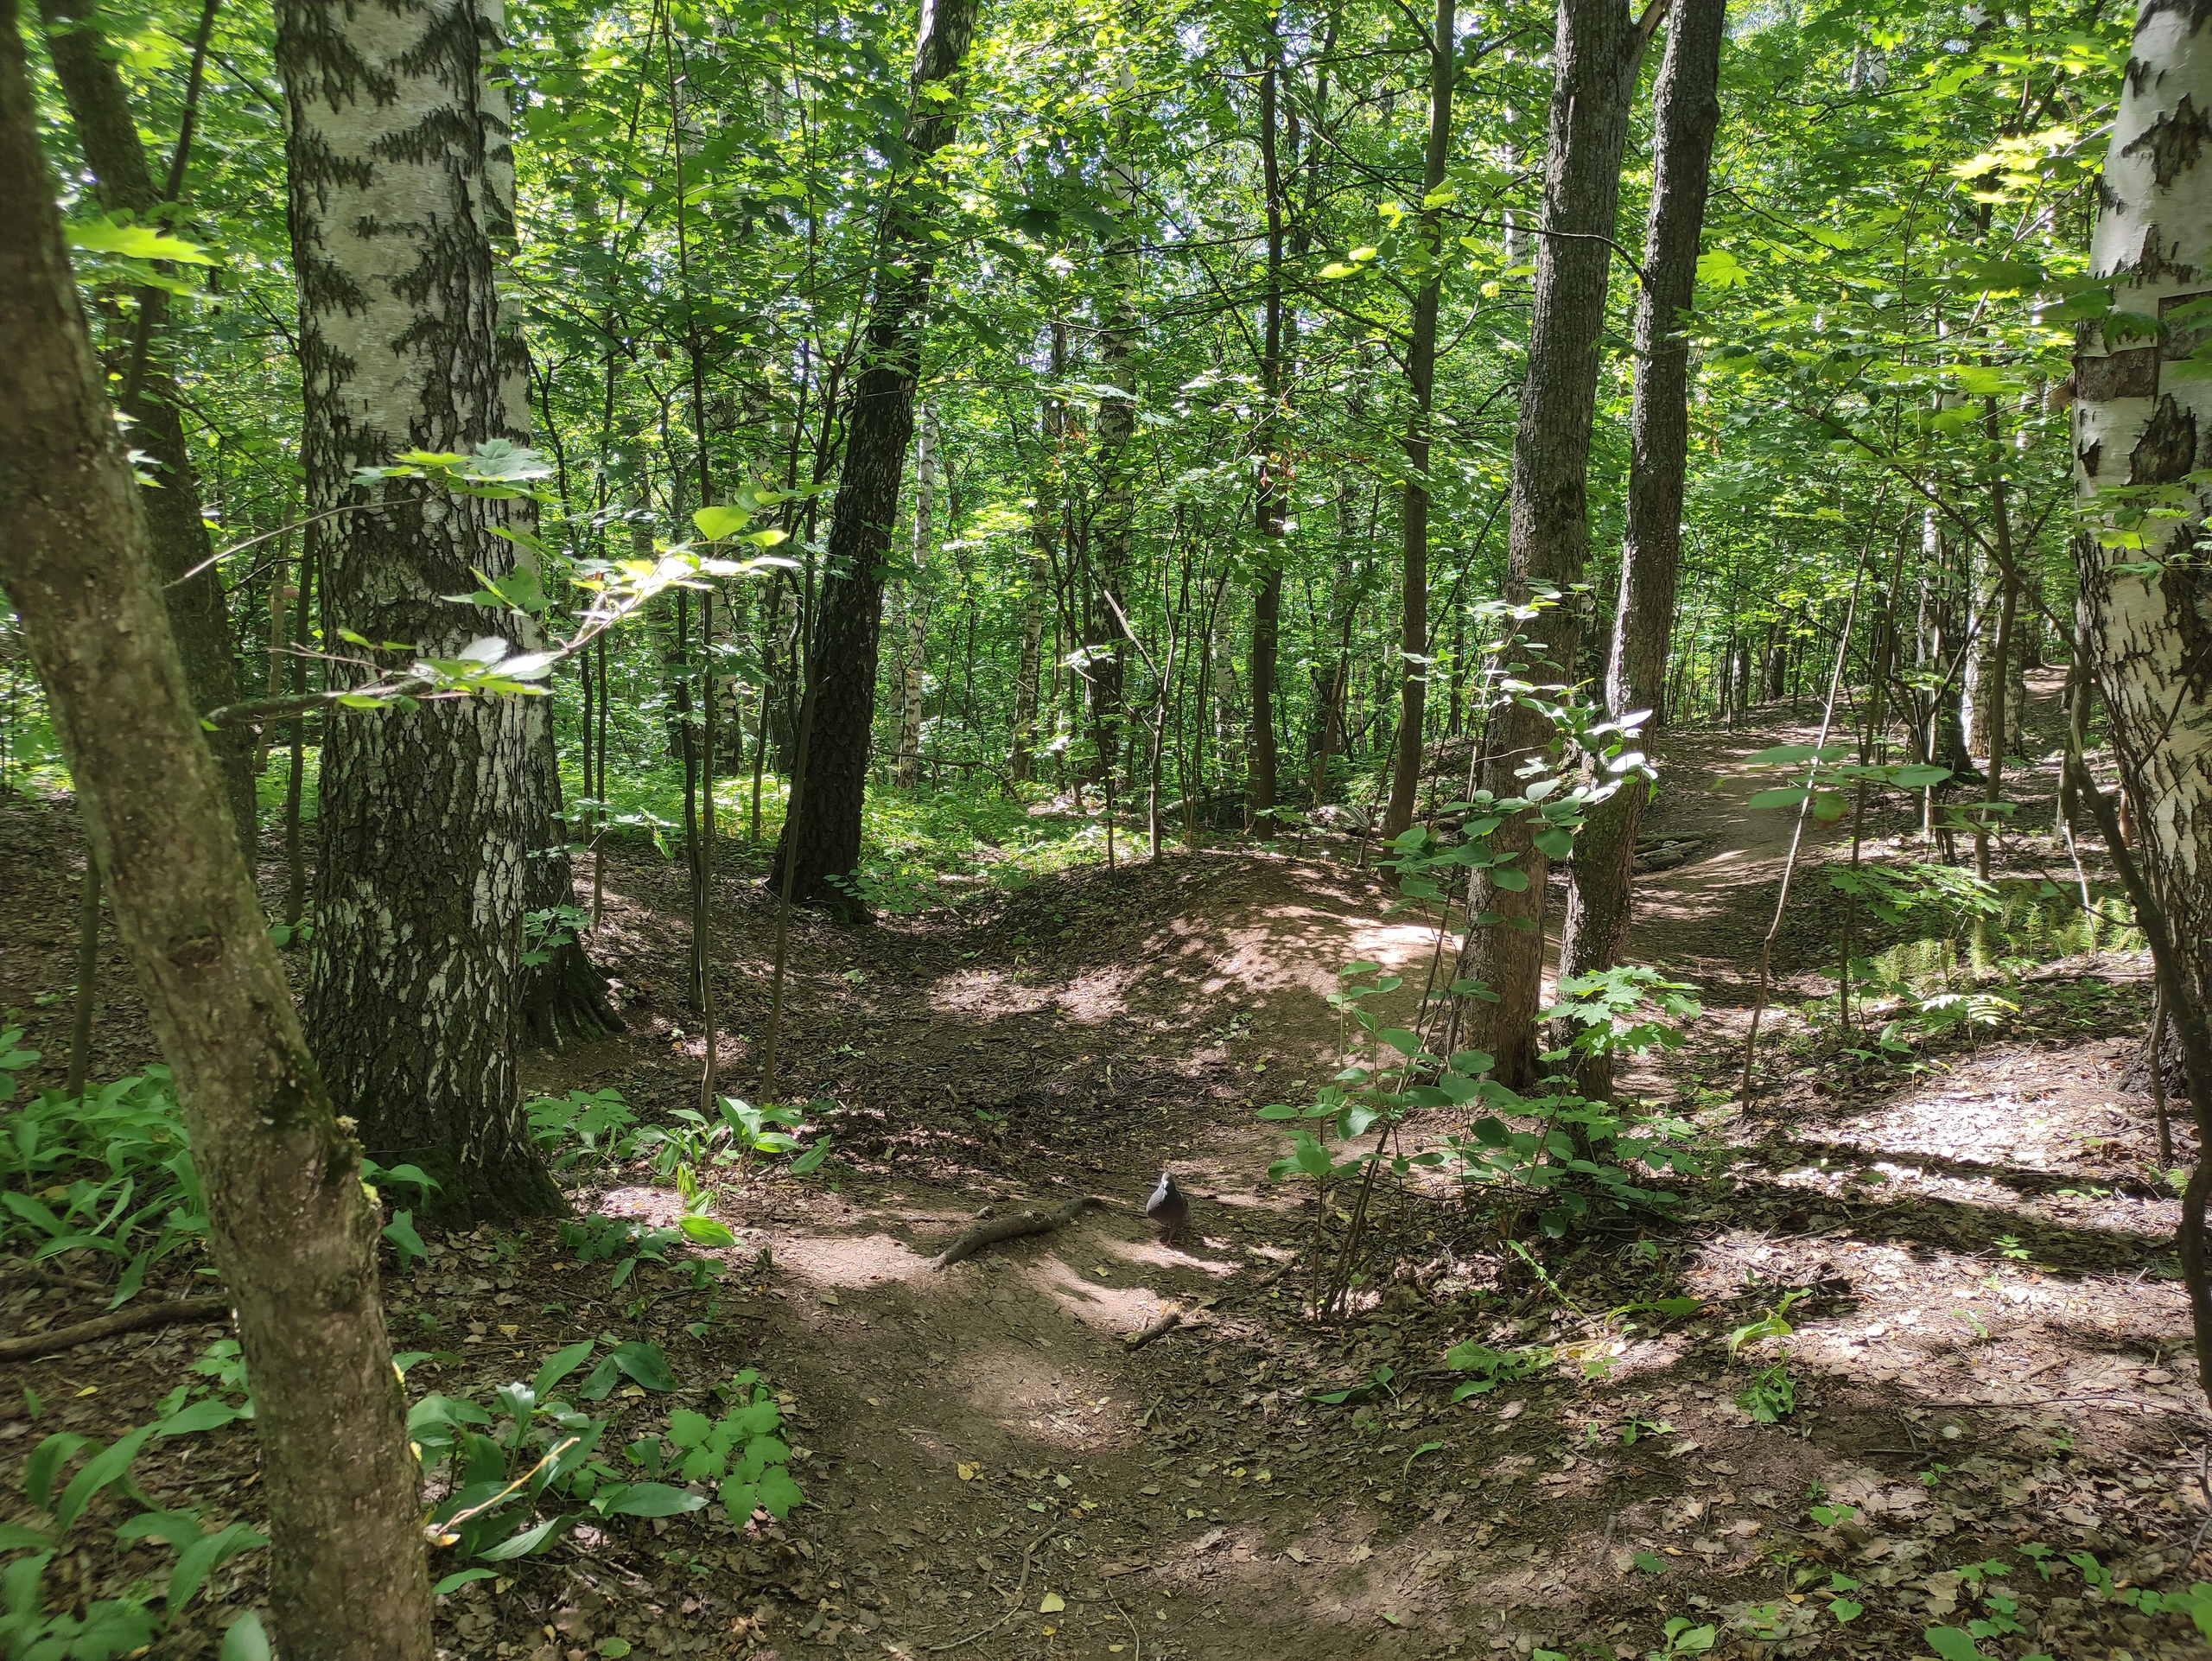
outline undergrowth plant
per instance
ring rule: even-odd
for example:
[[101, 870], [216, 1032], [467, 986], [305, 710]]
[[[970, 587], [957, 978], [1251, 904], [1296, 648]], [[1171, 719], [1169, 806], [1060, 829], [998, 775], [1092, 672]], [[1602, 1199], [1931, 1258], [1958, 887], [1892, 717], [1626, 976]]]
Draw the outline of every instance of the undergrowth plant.
[[804, 1497], [787, 1470], [791, 1449], [777, 1437], [781, 1411], [749, 1369], [716, 1391], [728, 1409], [718, 1420], [689, 1408], [671, 1412], [665, 1432], [639, 1436], [620, 1452], [628, 1472], [611, 1464], [601, 1449], [613, 1416], [588, 1412], [626, 1378], [644, 1391], [664, 1394], [675, 1389], [675, 1380], [658, 1346], [637, 1341], [613, 1346], [566, 1399], [561, 1387], [588, 1363], [596, 1344], [586, 1339], [547, 1356], [531, 1382], [500, 1385], [488, 1408], [467, 1398], [431, 1393], [409, 1412], [410, 1436], [420, 1450], [433, 1506], [429, 1524], [434, 1543], [462, 1563], [436, 1584], [440, 1594], [498, 1572], [485, 1566], [543, 1553], [575, 1525], [625, 1517], [667, 1518], [700, 1510], [709, 1505], [709, 1486], [732, 1522], [743, 1524], [759, 1511], [779, 1519]]
[[[216, 1346], [194, 1370], [213, 1381], [209, 1385], [181, 1385], [162, 1403], [158, 1417], [107, 1444], [67, 1430], [42, 1438], [24, 1461], [21, 1491], [33, 1512], [46, 1517], [44, 1524], [0, 1524], [0, 1553], [10, 1554], [0, 1571], [0, 1652], [10, 1661], [108, 1661], [108, 1658], [144, 1652], [181, 1616], [215, 1570], [241, 1554], [267, 1544], [266, 1537], [243, 1521], [211, 1531], [198, 1508], [163, 1508], [137, 1485], [132, 1468], [149, 1441], [203, 1432], [251, 1415], [251, 1405], [226, 1402], [220, 1392], [245, 1385], [235, 1343]], [[53, 1609], [44, 1585], [49, 1568], [70, 1555], [104, 1496], [130, 1511], [111, 1531], [124, 1544], [157, 1540], [175, 1550], [176, 1559], [159, 1591], [143, 1581], [110, 1599], [65, 1598]], [[257, 1661], [269, 1653], [258, 1619], [249, 1611], [231, 1623], [222, 1649], [223, 1661]], [[35, 1417], [43, 1410], [34, 1394], [26, 1393]]]

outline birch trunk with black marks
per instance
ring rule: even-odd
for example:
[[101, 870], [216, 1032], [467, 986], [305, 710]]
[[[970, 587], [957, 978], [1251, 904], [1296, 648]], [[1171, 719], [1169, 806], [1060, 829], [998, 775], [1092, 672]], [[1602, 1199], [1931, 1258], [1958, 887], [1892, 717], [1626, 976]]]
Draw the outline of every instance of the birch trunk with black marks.
[[[340, 629], [449, 657], [475, 636], [496, 633], [524, 650], [541, 643], [529, 619], [443, 599], [514, 570], [516, 548], [493, 531], [528, 523], [518, 504], [452, 498], [408, 481], [354, 482], [354, 471], [413, 449], [453, 453], [529, 436], [524, 345], [501, 319], [493, 241], [510, 230], [512, 176], [507, 98], [487, 77], [501, 19], [471, 0], [407, 0], [359, 9], [327, 0], [282, 0], [276, 51], [288, 95], [290, 203], [305, 402], [302, 451], [309, 513], [356, 508], [319, 525], [323, 631], [334, 642]], [[543, 767], [548, 701], [507, 697], [432, 703], [327, 722], [320, 786], [321, 850], [307, 1030], [333, 1095], [382, 1163], [416, 1162], [441, 1183], [435, 1204], [452, 1215], [510, 1216], [555, 1212], [563, 1203], [526, 1134], [516, 1070], [531, 838], [546, 833]], [[370, 671], [333, 664], [334, 684]]]
[[[1726, 26], [1726, 0], [1676, 0], [1655, 91], [1654, 182], [1646, 231], [1643, 279], [1637, 311], [1626, 538], [1605, 690], [1608, 717], [1618, 721], [1643, 710], [1645, 741], [1659, 719], [1675, 616], [1688, 441], [1688, 342], [1681, 324], [1694, 299], [1695, 270], [1719, 117], [1718, 73]], [[1591, 974], [1618, 964], [1630, 917], [1635, 843], [1650, 791], [1643, 779], [1632, 776], [1589, 814], [1576, 842], [1560, 951], [1562, 977]], [[1579, 1065], [1580, 1090], [1592, 1100], [1610, 1098], [1613, 1084], [1611, 1058], [1591, 1055]]]
[[[1573, 683], [1589, 599], [1580, 585], [1588, 544], [1587, 470], [1618, 182], [1642, 36], [1623, 0], [1560, 0], [1529, 356], [1516, 439], [1510, 502], [1509, 595], [1516, 604], [1541, 603], [1505, 665], [1508, 678], [1535, 688]], [[1548, 857], [1534, 844], [1529, 818], [1513, 816], [1493, 836], [1493, 850], [1511, 855], [1523, 887], [1516, 890], [1479, 871], [1471, 877], [1469, 956], [1463, 972], [1486, 982], [1497, 999], [1469, 1004], [1471, 1037], [1496, 1059], [1495, 1076], [1510, 1088], [1524, 1089], [1535, 1076]], [[1501, 799], [1520, 795], [1523, 767], [1550, 760], [1555, 736], [1549, 719], [1510, 697], [1493, 720], [1482, 782]]]
[[[2197, 549], [2212, 492], [2186, 475], [2212, 465], [2212, 380], [2178, 368], [2206, 338], [2212, 304], [2212, 12], [2158, 0], [2140, 7], [2103, 178], [2091, 253], [2092, 273], [2112, 284], [2113, 317], [2082, 326], [2075, 363], [2076, 483], [2092, 532], [2075, 538], [2082, 624], [2134, 814], [2134, 838], [2185, 961], [2187, 990], [2201, 1011], [2212, 1001], [2212, 571]], [[2186, 515], [2140, 519], [2141, 546], [2111, 546], [2094, 532], [2165, 497]]]
[[0, 0], [0, 220], [12, 228], [0, 240], [0, 579], [23, 621], [124, 946], [137, 970], [157, 1040], [171, 1068], [209, 1211], [208, 1252], [236, 1308], [245, 1360], [251, 1371], [270, 1542], [270, 1595], [278, 1652], [339, 1661], [429, 1661], [430, 1589], [401, 1388], [391, 1367], [378, 1285], [378, 1210], [358, 1179], [359, 1149], [343, 1131], [310, 1055], [230, 819], [224, 783], [200, 729], [153, 563], [145, 506], [113, 420], [62, 242], [54, 182], [41, 151], [14, 0]]
[[1426, 697], [1429, 667], [1427, 595], [1430, 430], [1444, 259], [1438, 248], [1443, 204], [1427, 205], [1442, 188], [1450, 150], [1452, 99], [1457, 62], [1454, 0], [1438, 0], [1430, 47], [1430, 106], [1420, 238], [1423, 247], [1436, 251], [1436, 263], [1414, 298], [1405, 367], [1411, 406], [1402, 445], [1407, 461], [1401, 514], [1402, 571], [1401, 706], [1389, 799], [1381, 830], [1385, 841], [1409, 829], [1414, 815], [1425, 751]]
[[[815, 702], [797, 815], [787, 821], [773, 870], [786, 869], [783, 846], [791, 847], [792, 898], [855, 914], [859, 903], [832, 883], [857, 867], [875, 701], [883, 593], [905, 461], [912, 436], [926, 304], [936, 258], [927, 216], [935, 192], [925, 177], [931, 160], [957, 130], [961, 104], [957, 89], [981, 0], [942, 0], [924, 10], [912, 67], [908, 118], [895, 150], [906, 162], [888, 187], [879, 236], [878, 272], [864, 336], [861, 366], [849, 405], [849, 426], [811, 657]], [[950, 99], [929, 89], [954, 88]]]
[[[208, 563], [213, 551], [202, 515], [200, 488], [161, 340], [171, 298], [167, 290], [151, 285], [139, 292], [140, 325], [150, 344], [128, 413], [137, 422], [132, 443], [145, 453], [159, 487], [146, 492], [145, 506], [154, 559], [194, 705], [202, 712], [238, 702], [239, 692], [220, 570]], [[134, 113], [115, 60], [107, 55], [90, 0], [41, 0], [40, 13], [52, 63], [101, 207], [146, 221], [163, 200], [148, 164]], [[251, 858], [256, 834], [252, 731], [237, 728], [211, 736], [232, 819]]]
[[912, 538], [913, 574], [906, 586], [905, 618], [906, 633], [901, 676], [903, 698], [893, 781], [899, 787], [910, 790], [917, 787], [924, 703], [927, 622], [926, 577], [932, 540], [936, 470], [933, 423], [926, 404], [921, 411], [916, 463], [916, 493]]

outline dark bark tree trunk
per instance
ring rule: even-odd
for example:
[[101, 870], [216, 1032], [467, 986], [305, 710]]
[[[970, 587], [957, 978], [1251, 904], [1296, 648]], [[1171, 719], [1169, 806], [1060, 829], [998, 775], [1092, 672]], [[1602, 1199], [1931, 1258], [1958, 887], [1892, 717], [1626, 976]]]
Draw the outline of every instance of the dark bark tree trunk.
[[[1434, 247], [1440, 232], [1441, 203], [1421, 210], [1421, 242], [1435, 252], [1436, 265], [1414, 297], [1407, 356], [1408, 385], [1412, 404], [1403, 444], [1408, 466], [1402, 508], [1402, 695], [1395, 765], [1382, 834], [1386, 841], [1410, 827], [1415, 811], [1423, 759], [1429, 651], [1427, 608], [1428, 472], [1439, 313], [1445, 258]], [[1437, 0], [1434, 27], [1429, 47], [1431, 76], [1429, 125], [1423, 176], [1424, 200], [1440, 191], [1449, 156], [1457, 56], [1454, 0]]]
[[[1260, 137], [1267, 221], [1267, 280], [1261, 371], [1262, 415], [1255, 438], [1261, 462], [1255, 510], [1259, 539], [1259, 585], [1255, 596], [1249, 667], [1254, 705], [1247, 805], [1251, 831], [1262, 838], [1274, 834], [1279, 780], [1275, 711], [1283, 562], [1282, 541], [1287, 507], [1285, 472], [1288, 461], [1279, 444], [1283, 399], [1283, 173], [1278, 153], [1278, 109], [1281, 66], [1279, 55], [1271, 55], [1261, 80]], [[1270, 54], [1280, 52], [1271, 36]]]
[[[1541, 229], [1539, 232], [1529, 351], [1515, 447], [1510, 508], [1509, 592], [1517, 604], [1545, 598], [1513, 659], [1528, 665], [1524, 678], [1541, 686], [1573, 680], [1587, 600], [1573, 592], [1582, 577], [1588, 538], [1586, 480], [1611, 250], [1617, 214], [1619, 175], [1642, 36], [1622, 0], [1560, 0]], [[1511, 1089], [1523, 1089], [1535, 1079], [1543, 962], [1543, 915], [1548, 864], [1525, 818], [1513, 818], [1494, 837], [1493, 850], [1512, 854], [1527, 886], [1515, 892], [1476, 872], [1471, 884], [1469, 973], [1487, 983], [1498, 1001], [1470, 1003], [1471, 1036], [1496, 1058], [1496, 1077]], [[1516, 700], [1507, 700], [1492, 722], [1483, 783], [1503, 799], [1518, 795], [1520, 769], [1546, 757], [1554, 741], [1550, 721]]]
[[[167, 608], [196, 709], [203, 712], [237, 702], [240, 692], [220, 570], [207, 563], [213, 550], [202, 517], [200, 488], [177, 405], [175, 386], [156, 345], [144, 362], [129, 413], [137, 422], [132, 442], [150, 458], [160, 487], [146, 493], [145, 505], [156, 568], [164, 582]], [[103, 54], [101, 35], [88, 0], [41, 0], [41, 21], [48, 34], [50, 58], [102, 207], [145, 220], [163, 201], [147, 163], [133, 111], [115, 60]], [[238, 728], [211, 736], [232, 818], [251, 863], [256, 830], [251, 729]], [[156, 343], [166, 322], [169, 296], [154, 286], [141, 291], [139, 329]], [[205, 565], [189, 582], [178, 580]]]
[[[1688, 440], [1688, 342], [1679, 324], [1694, 298], [1695, 268], [1719, 108], [1717, 76], [1726, 22], [1726, 0], [1676, 0], [1655, 92], [1654, 182], [1645, 242], [1644, 284], [1638, 301], [1626, 540], [1605, 690], [1608, 716], [1617, 720], [1639, 710], [1649, 712], [1643, 732], [1653, 731], [1662, 697], [1675, 607]], [[1635, 843], [1649, 793], [1645, 780], [1633, 777], [1590, 813], [1577, 839], [1561, 943], [1561, 976], [1587, 975], [1618, 963], [1630, 915]], [[1613, 1080], [1610, 1059], [1592, 1056], [1580, 1068], [1581, 1093], [1596, 1100], [1611, 1097]]]
[[1136, 408], [1135, 354], [1137, 328], [1135, 239], [1127, 222], [1137, 206], [1136, 175], [1129, 162], [1129, 114], [1125, 106], [1115, 116], [1106, 183], [1122, 226], [1105, 249], [1107, 312], [1097, 338], [1102, 380], [1119, 395], [1101, 397], [1098, 415], [1097, 506], [1090, 533], [1081, 540], [1086, 557], [1077, 563], [1087, 581], [1083, 594], [1084, 641], [1088, 659], [1082, 676], [1092, 737], [1092, 755], [1085, 777], [1110, 785], [1125, 717], [1124, 592], [1134, 533]]
[[[584, 949], [580, 925], [553, 923], [539, 948], [543, 961], [524, 965], [521, 996], [522, 1018], [537, 1043], [556, 1050], [569, 1042], [588, 1042], [626, 1029], [607, 996], [607, 982]], [[525, 837], [524, 915], [553, 913], [564, 907], [580, 909], [569, 849], [573, 830], [565, 816], [554, 730], [549, 719], [530, 755], [529, 827]]]
[[431, 1601], [401, 1390], [391, 1366], [378, 1286], [378, 1212], [358, 1179], [359, 1150], [342, 1131], [306, 1045], [228, 814], [221, 778], [200, 733], [152, 562], [143, 503], [112, 421], [62, 241], [12, 0], [0, 0], [0, 217], [14, 227], [0, 242], [0, 578], [25, 624], [124, 945], [139, 972], [157, 1038], [172, 1069], [210, 1211], [209, 1251], [237, 1308], [245, 1359], [251, 1371], [270, 1519], [271, 1608], [281, 1653], [341, 1661], [429, 1661]]
[[[527, 619], [443, 600], [515, 569], [515, 548], [492, 530], [528, 521], [514, 503], [453, 498], [403, 480], [357, 485], [354, 472], [410, 449], [466, 453], [491, 440], [526, 441], [529, 430], [524, 347], [501, 323], [493, 240], [509, 231], [512, 185], [506, 99], [486, 75], [498, 41], [490, 17], [467, 0], [416, 0], [396, 10], [362, 11], [327, 0], [282, 0], [276, 49], [288, 93], [290, 207], [306, 404], [302, 450], [309, 512], [357, 508], [319, 525], [324, 636], [416, 643], [432, 655], [452, 655], [474, 636], [499, 633], [524, 650], [541, 644]], [[545, 699], [447, 700], [326, 722], [320, 787], [321, 852], [307, 1030], [333, 1095], [382, 1163], [416, 1162], [442, 1184], [434, 1203], [448, 1215], [508, 1216], [556, 1212], [563, 1203], [525, 1132], [516, 1069], [530, 837], [543, 830], [542, 792], [533, 786], [550, 713]]]
[[[927, 300], [935, 258], [922, 205], [909, 178], [893, 180], [884, 206], [877, 279], [866, 330], [863, 365], [855, 388], [811, 658], [815, 703], [798, 815], [782, 833], [795, 843], [792, 898], [853, 913], [859, 903], [831, 881], [857, 868], [875, 700], [885, 570], [897, 517], [901, 475], [912, 437]], [[958, 96], [940, 101], [923, 90], [944, 83], [957, 86], [981, 0], [945, 0], [925, 12], [913, 64], [908, 120], [900, 147], [918, 170], [955, 135], [960, 106]], [[781, 850], [772, 869], [786, 869]]]
[[[1058, 562], [1057, 546], [1061, 510], [1060, 489], [1064, 474], [1063, 448], [1066, 426], [1065, 401], [1055, 393], [1041, 400], [1040, 439], [1044, 456], [1033, 480], [1033, 498], [1031, 509], [1031, 550], [1022, 601], [1022, 627], [1015, 668], [1013, 746], [1008, 775], [1015, 784], [1031, 782], [1035, 773], [1034, 750], [1040, 704], [1041, 656], [1045, 611]], [[1056, 386], [1066, 375], [1066, 328], [1056, 319], [1051, 325], [1050, 375]]]

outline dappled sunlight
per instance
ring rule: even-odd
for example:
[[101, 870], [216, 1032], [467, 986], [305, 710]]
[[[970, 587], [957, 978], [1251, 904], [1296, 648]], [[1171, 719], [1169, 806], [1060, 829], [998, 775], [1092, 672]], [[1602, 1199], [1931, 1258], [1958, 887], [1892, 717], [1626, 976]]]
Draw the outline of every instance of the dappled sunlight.
[[863, 1235], [829, 1235], [812, 1233], [779, 1235], [773, 1246], [777, 1267], [816, 1286], [832, 1289], [859, 1288], [889, 1282], [922, 1282], [931, 1276], [930, 1257], [887, 1234], [878, 1232]]

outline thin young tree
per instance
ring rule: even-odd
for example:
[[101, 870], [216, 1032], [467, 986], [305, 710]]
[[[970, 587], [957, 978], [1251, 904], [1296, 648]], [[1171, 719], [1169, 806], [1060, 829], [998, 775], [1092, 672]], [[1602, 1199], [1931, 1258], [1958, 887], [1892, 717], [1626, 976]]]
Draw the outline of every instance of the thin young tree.
[[908, 116], [895, 151], [908, 162], [887, 186], [880, 217], [878, 263], [859, 371], [851, 397], [844, 456], [830, 538], [828, 566], [810, 654], [813, 707], [807, 755], [774, 866], [796, 899], [852, 912], [859, 903], [835, 883], [857, 868], [875, 700], [885, 570], [897, 520], [901, 476], [912, 435], [927, 299], [937, 258], [920, 176], [957, 130], [961, 104], [957, 88], [981, 0], [946, 0], [924, 10], [911, 75]]
[[[214, 566], [197, 474], [187, 442], [164, 334], [170, 295], [156, 283], [139, 290], [128, 345], [117, 365], [137, 447], [144, 451], [159, 488], [148, 492], [147, 510], [153, 553], [192, 695], [202, 713], [238, 701], [238, 682], [220, 572]], [[180, 197], [189, 159], [193, 124], [185, 124], [161, 184], [149, 163], [128, 92], [87, 0], [41, 0], [40, 14], [53, 67], [101, 208], [147, 221]], [[256, 827], [251, 732], [238, 728], [212, 739], [234, 825], [251, 850]], [[204, 12], [194, 64], [201, 63], [216, 7], [210, 3]]]
[[377, 1281], [380, 1215], [358, 1177], [359, 1155], [321, 1084], [233, 830], [221, 776], [202, 737], [163, 601], [144, 505], [106, 398], [68, 262], [28, 77], [14, 0], [0, 0], [0, 214], [13, 229], [0, 242], [0, 578], [24, 623], [126, 950], [138, 971], [157, 1040], [172, 1070], [209, 1213], [208, 1251], [234, 1303], [253, 1391], [269, 1520], [271, 1608], [280, 1653], [340, 1661], [429, 1661], [430, 1591], [401, 1388], [391, 1368]]
[[1401, 514], [1402, 559], [1401, 706], [1389, 798], [1381, 834], [1387, 839], [1405, 831], [1413, 823], [1425, 751], [1426, 695], [1429, 665], [1427, 568], [1430, 499], [1428, 475], [1440, 307], [1446, 261], [1438, 244], [1441, 224], [1440, 193], [1450, 154], [1452, 101], [1458, 60], [1455, 0], [1437, 0], [1433, 29], [1429, 42], [1430, 108], [1424, 167], [1421, 239], [1433, 253], [1433, 264], [1414, 296], [1405, 361], [1410, 404], [1403, 444], [1407, 468]]
[[[1719, 117], [1718, 73], [1726, 26], [1726, 0], [1676, 0], [1655, 92], [1654, 176], [1637, 315], [1626, 534], [1605, 690], [1608, 716], [1618, 721], [1643, 711], [1645, 734], [1656, 726], [1675, 619], [1688, 443], [1688, 340], [1682, 326], [1694, 296], [1696, 264]], [[1561, 977], [1584, 976], [1618, 963], [1630, 917], [1634, 849], [1650, 790], [1641, 777], [1631, 776], [1589, 814], [1577, 838], [1560, 945]], [[1594, 1053], [1580, 1063], [1580, 1089], [1594, 1100], [1611, 1096], [1611, 1057]]]
[[[452, 600], [517, 570], [517, 545], [495, 531], [528, 530], [527, 514], [512, 501], [455, 497], [407, 480], [356, 480], [410, 450], [466, 453], [529, 436], [524, 348], [502, 319], [493, 244], [509, 232], [513, 191], [507, 95], [490, 77], [497, 17], [472, 0], [410, 0], [366, 11], [331, 0], [282, 0], [276, 47], [291, 114], [287, 150], [305, 410], [302, 447], [309, 512], [334, 515], [317, 528], [324, 631], [449, 657], [483, 635], [531, 649], [541, 635], [527, 613]], [[525, 1132], [516, 1071], [531, 837], [543, 834], [546, 700], [519, 697], [431, 702], [325, 726], [319, 794], [321, 855], [306, 1010], [308, 1035], [332, 1092], [381, 1162], [416, 1162], [441, 1183], [435, 1203], [454, 1214], [522, 1215], [556, 1212], [563, 1203]], [[374, 652], [331, 665], [335, 682], [371, 674]]]

